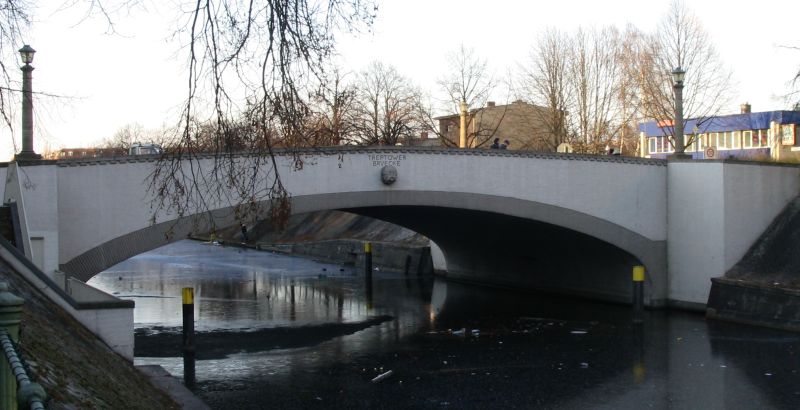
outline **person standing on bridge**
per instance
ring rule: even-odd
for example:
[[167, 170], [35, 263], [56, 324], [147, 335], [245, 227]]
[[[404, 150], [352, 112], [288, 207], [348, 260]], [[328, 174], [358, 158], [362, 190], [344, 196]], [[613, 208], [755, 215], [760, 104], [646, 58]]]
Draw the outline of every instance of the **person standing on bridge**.
[[244, 242], [248, 242], [247, 229], [246, 225], [242, 223], [241, 225], [242, 241]]
[[507, 149], [507, 148], [510, 144], [509, 140], [504, 140], [504, 141], [501, 145], [500, 143], [499, 149]]
[[493, 142], [490, 146], [490, 149], [499, 149], [500, 147], [499, 142], [499, 138], [495, 138]]

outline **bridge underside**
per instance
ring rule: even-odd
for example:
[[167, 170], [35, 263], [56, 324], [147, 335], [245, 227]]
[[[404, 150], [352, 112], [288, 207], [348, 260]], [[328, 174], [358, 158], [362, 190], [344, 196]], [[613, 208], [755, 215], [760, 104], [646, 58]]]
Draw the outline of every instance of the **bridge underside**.
[[[646, 303], [651, 306], [663, 306], [666, 300], [666, 247], [664, 241], [652, 241], [615, 224], [563, 208], [510, 198], [444, 192], [371, 191], [293, 197], [293, 214], [326, 210], [343, 210], [384, 220], [406, 227], [429, 237], [441, 248], [446, 258], [448, 272], [442, 272], [449, 278], [497, 285], [543, 289], [590, 296], [602, 299], [625, 302], [630, 301], [632, 265], [646, 265], [648, 273], [645, 289]], [[84, 281], [96, 274], [130, 257], [183, 238], [193, 233], [207, 232], [211, 229], [207, 223], [188, 217], [177, 221], [167, 222], [144, 228], [102, 244], [62, 264], [62, 270]], [[218, 227], [236, 223], [231, 209], [221, 209], [213, 213]]]
[[[631, 271], [633, 266], [644, 264], [641, 260], [616, 246], [587, 235], [547, 223], [508, 215], [470, 210], [432, 207], [371, 207], [345, 210], [394, 223], [416, 231], [430, 238], [444, 251], [448, 270], [440, 273], [449, 278], [464, 281], [517, 288], [535, 289], [581, 295], [618, 302], [631, 302]], [[661, 304], [652, 295], [652, 280], [648, 295], [648, 304]]]

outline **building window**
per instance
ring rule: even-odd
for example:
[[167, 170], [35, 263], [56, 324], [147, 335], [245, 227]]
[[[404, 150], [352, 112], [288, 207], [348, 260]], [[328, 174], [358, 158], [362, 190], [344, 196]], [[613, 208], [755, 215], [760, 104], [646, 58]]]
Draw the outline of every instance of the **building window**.
[[758, 141], [758, 136], [753, 134], [753, 131], [744, 131], [742, 132], [743, 138], [743, 148], [751, 148], [758, 147], [759, 139]]
[[718, 134], [719, 148], [732, 149], [737, 147], [734, 136], [734, 132], [723, 132]]
[[795, 124], [783, 124], [780, 128], [780, 136], [782, 145], [795, 145]]
[[648, 147], [649, 153], [656, 153], [657, 145], [657, 140], [655, 137], [652, 137], [648, 138]]
[[721, 147], [718, 133], [709, 133], [708, 135], [707, 133], [708, 142], [707, 146], [713, 146], [719, 148]]
[[760, 129], [762, 130], [758, 130], [758, 132], [760, 140], [759, 146], [762, 147], [766, 147], [770, 146], [769, 130], [767, 129]]

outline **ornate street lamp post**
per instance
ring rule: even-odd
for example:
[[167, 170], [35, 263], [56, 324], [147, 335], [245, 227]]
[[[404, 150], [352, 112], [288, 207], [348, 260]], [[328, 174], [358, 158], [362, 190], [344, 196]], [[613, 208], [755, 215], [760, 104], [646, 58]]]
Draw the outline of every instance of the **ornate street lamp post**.
[[15, 156], [15, 160], [38, 160], [42, 158], [41, 155], [35, 153], [33, 147], [33, 115], [32, 92], [32, 72], [34, 69], [31, 65], [35, 52], [33, 48], [28, 45], [24, 45], [19, 51], [24, 65], [21, 69], [23, 74], [22, 97], [22, 150]]
[[672, 72], [674, 93], [675, 97], [675, 110], [673, 122], [673, 136], [675, 151], [675, 155], [680, 157], [685, 156], [684, 135], [683, 102], [683, 83], [685, 75], [685, 70], [677, 66]]

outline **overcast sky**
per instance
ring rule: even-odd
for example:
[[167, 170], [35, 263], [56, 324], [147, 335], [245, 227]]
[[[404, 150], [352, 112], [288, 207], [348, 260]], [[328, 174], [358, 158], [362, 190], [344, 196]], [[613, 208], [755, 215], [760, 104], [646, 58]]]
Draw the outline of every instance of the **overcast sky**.
[[[48, 142], [53, 149], [86, 146], [111, 135], [127, 124], [137, 123], [149, 129], [173, 123], [188, 84], [178, 45], [169, 38], [176, 28], [175, 15], [151, 4], [146, 11], [133, 9], [131, 18], [117, 20], [116, 34], [108, 35], [106, 23], [98, 20], [81, 21], [79, 10], [60, 11], [44, 8], [37, 10], [28, 42], [35, 50], [34, 91], [71, 97], [54, 100], [48, 97], [36, 97], [35, 102], [35, 151], [41, 153]], [[380, 8], [372, 33], [339, 38], [340, 64], [347, 70], [357, 72], [376, 59], [396, 66], [399, 72], [430, 93], [436, 92], [435, 80], [445, 74], [447, 53], [463, 44], [487, 60], [499, 77], [527, 60], [531, 46], [542, 31], [552, 25], [567, 31], [580, 27], [613, 25], [623, 28], [630, 23], [645, 31], [652, 31], [668, 8], [669, 0], [563, 0], [547, 2], [504, 0], [483, 1], [463, 0], [379, 0]], [[686, 4], [699, 18], [714, 42], [723, 60], [732, 70], [736, 81], [734, 103], [723, 112], [736, 113], [739, 103], [750, 102], [754, 111], [785, 109], [788, 105], [779, 97], [787, 92], [788, 83], [800, 67], [800, 50], [785, 49], [779, 46], [800, 46], [800, 1], [778, 0], [747, 1], [729, 0], [687, 0]], [[5, 128], [0, 131], [0, 161], [8, 160], [14, 155], [9, 131]], [[8, 67], [20, 63], [7, 61]], [[63, 3], [57, 0], [40, 3]]]

